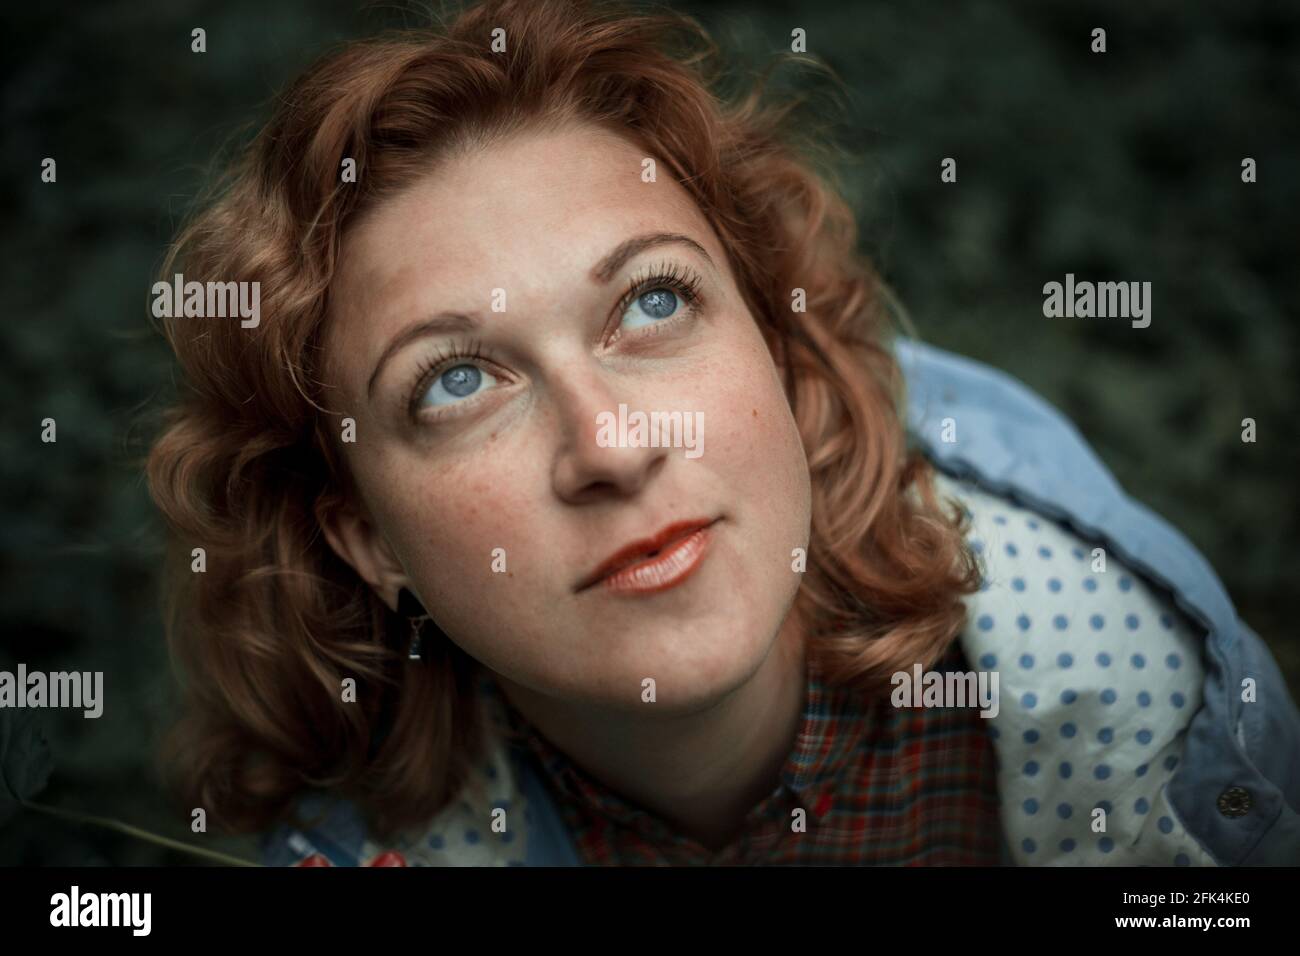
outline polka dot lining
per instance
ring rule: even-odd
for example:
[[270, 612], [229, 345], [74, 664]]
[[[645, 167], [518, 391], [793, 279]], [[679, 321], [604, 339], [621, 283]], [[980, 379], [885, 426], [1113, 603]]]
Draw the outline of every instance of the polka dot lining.
[[[426, 825], [401, 832], [395, 839], [381, 845], [366, 839], [360, 857], [365, 861], [386, 850], [396, 850], [404, 855], [408, 866], [522, 866], [527, 855], [527, 829], [534, 815], [519, 785], [502, 738], [499, 734], [488, 733], [490, 755], [477, 767], [457, 800], [438, 814]], [[499, 700], [485, 688], [481, 688], [480, 701], [487, 727], [503, 727], [506, 720]], [[493, 827], [494, 819], [504, 819], [505, 830]]]
[[1092, 552], [1105, 543], [1086, 541], [1058, 523], [972, 485], [939, 474], [938, 490], [957, 501], [972, 515], [968, 539], [982, 567], [985, 587], [967, 599], [971, 622], [960, 637], [967, 659], [999, 674], [1000, 713], [988, 720], [998, 755], [1003, 824], [1013, 859], [1022, 865], [1215, 865], [1211, 856], [1185, 831], [1166, 796], [1166, 785], [1178, 766], [1188, 722], [1199, 707], [1203, 675], [1200, 660], [1201, 637], [1171, 603], [1107, 549], [1104, 572]]

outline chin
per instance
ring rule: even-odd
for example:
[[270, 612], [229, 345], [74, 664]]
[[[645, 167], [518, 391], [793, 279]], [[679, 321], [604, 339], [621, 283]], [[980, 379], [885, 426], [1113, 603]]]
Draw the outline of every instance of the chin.
[[626, 654], [606, 686], [630, 687], [635, 693], [636, 706], [646, 706], [641, 697], [644, 678], [653, 678], [655, 682], [655, 708], [663, 715], [692, 713], [713, 705], [749, 680], [759, 668], [769, 650], [775, 627], [763, 625], [747, 616], [732, 616], [728, 621], [706, 620], [683, 627], [657, 624], [650, 633], [629, 634], [637, 643], [637, 647], [624, 647]]

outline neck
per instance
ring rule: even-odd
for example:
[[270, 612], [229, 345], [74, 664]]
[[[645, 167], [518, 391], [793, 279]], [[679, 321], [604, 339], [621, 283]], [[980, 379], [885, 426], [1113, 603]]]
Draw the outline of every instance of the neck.
[[652, 812], [711, 851], [722, 848], [737, 834], [748, 812], [778, 786], [783, 765], [795, 743], [805, 701], [806, 659], [802, 626], [792, 609], [765, 659], [748, 681], [703, 711], [651, 720], [615, 710], [577, 706], [538, 694], [498, 676], [498, 683], [510, 703], [541, 733], [586, 772], [629, 802]]

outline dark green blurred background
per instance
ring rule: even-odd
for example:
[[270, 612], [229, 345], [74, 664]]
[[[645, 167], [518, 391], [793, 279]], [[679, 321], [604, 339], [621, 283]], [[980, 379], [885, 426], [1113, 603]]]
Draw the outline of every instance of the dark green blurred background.
[[[1300, 5], [1277, 3], [883, 3], [804, 0], [796, 4], [674, 3], [699, 17], [747, 71], [787, 48], [795, 26], [850, 89], [840, 140], [855, 158], [840, 171], [863, 228], [863, 245], [898, 291], [922, 337], [1010, 370], [1070, 415], [1130, 492], [1178, 525], [1216, 566], [1243, 616], [1266, 639], [1300, 697], [1300, 650], [1289, 605], [1300, 577], [1294, 492], [1297, 468], [1296, 229], [1300, 94]], [[251, 841], [190, 834], [186, 816], [169, 811], [157, 783], [152, 747], [168, 722], [173, 691], [161, 637], [157, 579], [161, 531], [139, 473], [150, 417], [172, 388], [169, 353], [146, 321], [149, 288], [166, 242], [223, 149], [245, 140], [279, 88], [330, 44], [387, 26], [421, 22], [413, 8], [317, 2], [18, 4], [3, 15], [3, 287], [8, 315], [1, 328], [4, 489], [0, 668], [105, 670], [105, 716], [92, 722], [65, 711], [43, 711], [57, 766], [42, 801], [103, 815], [253, 858]], [[111, 832], [26, 813], [0, 828], [0, 863], [185, 863], [190, 858]], [[1154, 321], [1141, 331], [1122, 320], [1044, 319], [1041, 286], [1072, 271], [1079, 279], [1151, 281]], [[959, 160], [959, 183], [941, 184], [938, 164], [947, 155]], [[1107, 28], [1109, 53], [1088, 52], [1092, 27]], [[40, 419], [58, 420], [58, 444], [40, 442]], [[190, 29], [207, 29], [208, 53], [190, 53]], [[57, 158], [58, 184], [40, 182], [40, 160]], [[1258, 183], [1242, 184], [1240, 161], [1257, 159]], [[1258, 443], [1241, 443], [1242, 418], [1258, 421]]]

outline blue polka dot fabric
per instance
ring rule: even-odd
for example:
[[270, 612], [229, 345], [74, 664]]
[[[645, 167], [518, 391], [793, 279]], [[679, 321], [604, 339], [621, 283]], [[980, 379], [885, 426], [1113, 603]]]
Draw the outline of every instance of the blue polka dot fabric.
[[983, 568], [982, 588], [968, 600], [969, 622], [960, 639], [968, 660], [999, 674], [999, 713], [988, 719], [998, 758], [1003, 824], [1013, 856], [1022, 865], [1215, 865], [1214, 860], [1186, 833], [1166, 798], [1166, 784], [1177, 771], [1189, 722], [1199, 706], [1203, 677], [1200, 636], [1168, 600], [1096, 543], [1085, 541], [1058, 523], [967, 483], [939, 474], [936, 489], [956, 501], [972, 516], [968, 544]]
[[491, 729], [504, 726], [505, 717], [496, 698], [486, 693], [479, 697], [485, 723], [488, 755], [480, 764], [472, 769], [470, 778], [457, 799], [425, 825], [399, 833], [394, 840], [381, 844], [367, 836], [361, 855], [363, 859], [371, 859], [386, 850], [398, 850], [410, 866], [523, 866], [527, 853], [527, 824], [531, 813], [526, 796], [519, 785], [502, 738]]

